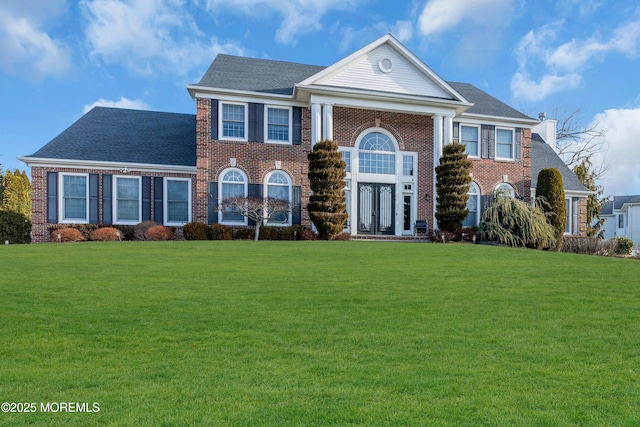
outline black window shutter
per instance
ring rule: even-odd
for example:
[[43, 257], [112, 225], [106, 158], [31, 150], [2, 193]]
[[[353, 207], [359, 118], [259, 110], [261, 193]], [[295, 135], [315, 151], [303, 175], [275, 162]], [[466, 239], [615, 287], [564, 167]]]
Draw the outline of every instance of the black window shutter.
[[99, 185], [99, 178], [98, 174], [90, 174], [89, 177], [89, 224], [97, 224], [99, 221], [99, 197], [98, 193]]
[[[261, 184], [248, 184], [248, 197], [251, 198], [253, 197], [260, 198], [262, 197], [263, 189], [263, 185]], [[255, 226], [256, 222], [250, 219], [248, 221], [248, 225], [251, 226]]]
[[248, 140], [254, 142], [264, 142], [264, 104], [254, 103], [249, 103], [248, 108], [248, 121], [249, 133]]
[[520, 161], [522, 156], [521, 152], [522, 142], [522, 129], [520, 128], [516, 128], [515, 138], [514, 155], [516, 161]]
[[163, 224], [163, 195], [164, 197], [163, 188], [163, 177], [154, 177], [153, 184], [154, 193], [153, 208], [153, 215], [154, 221], [160, 224]]
[[302, 141], [302, 107], [293, 107], [292, 114], [292, 145], [300, 145]]
[[301, 200], [301, 186], [292, 186], [292, 194], [293, 198], [292, 203], [292, 224], [297, 225], [301, 224], [302, 209]]
[[142, 176], [142, 219], [143, 221], [147, 220], [151, 220], [151, 176]]
[[211, 99], [210, 104], [211, 104], [210, 108], [211, 118], [211, 140], [219, 140], [218, 131], [218, 103], [219, 101], [215, 99]]
[[208, 223], [210, 224], [214, 223], [218, 223], [218, 213], [217, 209], [218, 205], [218, 182], [209, 182], [208, 201]]
[[488, 158], [489, 156], [489, 135], [488, 125], [481, 125], [481, 158]]
[[108, 174], [102, 175], [102, 224], [112, 224], [112, 175]]
[[452, 137], [455, 142], [462, 143], [460, 139], [460, 123], [458, 122], [453, 122], [453, 135]]
[[47, 175], [47, 223], [58, 223], [58, 207], [57, 205], [58, 201], [57, 197], [58, 181], [58, 172], [48, 172]]

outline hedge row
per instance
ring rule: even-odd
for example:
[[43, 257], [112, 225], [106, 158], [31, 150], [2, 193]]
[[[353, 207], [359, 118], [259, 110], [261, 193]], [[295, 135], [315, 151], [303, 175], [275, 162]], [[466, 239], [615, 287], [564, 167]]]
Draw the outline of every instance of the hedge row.
[[[253, 227], [244, 227], [236, 228], [219, 224], [212, 224], [209, 226], [203, 223], [195, 222], [185, 224], [183, 228], [184, 236], [186, 240], [250, 240], [255, 238], [255, 231]], [[312, 231], [300, 225], [296, 225], [288, 227], [260, 226], [260, 240], [315, 240], [316, 236]]]
[[50, 234], [52, 242], [62, 242], [83, 241], [87, 240], [94, 241], [145, 240], [172, 240], [174, 237], [175, 228], [163, 226], [152, 221], [144, 221], [134, 226], [128, 225], [83, 224], [52, 224], [47, 227]]

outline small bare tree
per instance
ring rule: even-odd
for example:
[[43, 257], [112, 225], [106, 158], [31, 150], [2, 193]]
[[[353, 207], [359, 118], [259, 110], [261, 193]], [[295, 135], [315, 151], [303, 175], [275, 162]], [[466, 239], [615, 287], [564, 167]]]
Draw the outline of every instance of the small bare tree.
[[255, 222], [255, 235], [254, 240], [259, 240], [260, 226], [271, 221], [276, 222], [286, 222], [290, 213], [292, 205], [288, 200], [266, 197], [268, 198], [250, 196], [246, 197], [239, 196], [237, 197], [230, 197], [222, 200], [219, 206], [219, 210], [230, 213], [239, 214]]

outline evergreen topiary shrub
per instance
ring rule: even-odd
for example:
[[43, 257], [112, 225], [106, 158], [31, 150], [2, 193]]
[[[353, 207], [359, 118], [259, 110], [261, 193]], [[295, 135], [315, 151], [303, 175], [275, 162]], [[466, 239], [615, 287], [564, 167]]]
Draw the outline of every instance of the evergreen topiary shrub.
[[83, 235], [78, 229], [74, 228], [60, 228], [52, 232], [50, 237], [52, 242], [61, 242], [59, 243], [85, 241], [86, 239]]
[[439, 165], [435, 167], [436, 175], [436, 190], [437, 194], [436, 217], [438, 228], [442, 230], [457, 233], [462, 227], [462, 223], [469, 214], [467, 207], [468, 195], [471, 178], [470, 174], [472, 166], [472, 162], [468, 158], [463, 144], [453, 143], [444, 146]]
[[0, 244], [4, 244], [5, 240], [12, 244], [22, 244], [31, 242], [31, 222], [25, 215], [18, 212], [10, 211], [0, 211]]
[[209, 227], [210, 238], [213, 240], [231, 240], [233, 237], [233, 229], [225, 225], [213, 223]]
[[91, 235], [91, 241], [118, 241], [122, 240], [122, 232], [116, 228], [110, 227], [105, 227], [95, 230]]
[[161, 225], [156, 225], [151, 227], [146, 231], [145, 236], [145, 240], [154, 241], [163, 241], [172, 240], [174, 236], [173, 231], [168, 227]]
[[628, 256], [632, 254], [634, 246], [634, 242], [630, 239], [626, 237], [622, 236], [614, 239], [616, 243], [614, 251], [616, 255], [624, 256]]
[[198, 222], [191, 222], [183, 225], [183, 233], [186, 240], [209, 240], [209, 226], [206, 224]]
[[559, 170], [555, 168], [549, 168], [541, 170], [538, 176], [536, 188], [536, 197], [540, 199], [537, 203], [540, 208], [544, 211], [550, 224], [554, 227], [557, 242], [556, 246], [559, 251], [562, 247], [562, 243], [566, 226], [566, 205], [563, 180]]

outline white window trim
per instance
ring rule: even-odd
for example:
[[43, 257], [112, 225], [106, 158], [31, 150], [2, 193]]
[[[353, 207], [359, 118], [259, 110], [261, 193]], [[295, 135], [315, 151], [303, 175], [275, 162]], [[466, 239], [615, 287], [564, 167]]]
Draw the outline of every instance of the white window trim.
[[477, 144], [477, 149], [475, 154], [468, 153], [468, 157], [475, 158], [480, 158], [481, 146], [481, 127], [480, 125], [461, 123], [459, 125], [459, 135], [458, 139], [460, 144], [463, 144], [462, 137], [462, 127], [476, 128], [478, 137]]
[[285, 176], [288, 182], [288, 200], [290, 204], [288, 211], [288, 222], [275, 222], [265, 221], [266, 225], [273, 226], [283, 226], [283, 227], [292, 225], [292, 205], [291, 207], [292, 199], [292, 181], [290, 176], [285, 172], [281, 170], [273, 170], [268, 173], [265, 177], [263, 185], [263, 194], [265, 198], [268, 197], [268, 182], [271, 176], [277, 173]]
[[[401, 175], [406, 179], [407, 177], [411, 178], [415, 178], [417, 173], [417, 168], [416, 155], [412, 153], [405, 152], [401, 152], [402, 162], [401, 171]], [[412, 158], [412, 170], [413, 174], [411, 175], [404, 175], [404, 157], [408, 157]]]
[[[187, 223], [191, 222], [192, 214], [192, 186], [190, 178], [164, 177], [163, 182], [163, 213], [164, 225], [169, 226], [182, 226]], [[184, 181], [188, 182], [188, 218], [186, 222], [169, 221], [168, 214], [168, 207], [169, 203], [168, 196], [168, 188], [167, 181]]]
[[[277, 144], [284, 145], [292, 145], [292, 131], [293, 127], [292, 118], [292, 107], [287, 107], [275, 105], [264, 105], [264, 141], [267, 143]], [[288, 135], [288, 141], [278, 140], [273, 140], [268, 138], [268, 112], [269, 108], [283, 110], [288, 110], [288, 126], [289, 130]]]
[[[63, 172], [59, 173], [58, 186], [58, 213], [59, 223], [68, 224], [89, 224], [89, 174], [83, 173], [71, 173]], [[64, 176], [81, 176], [85, 177], [85, 181], [86, 189], [85, 191], [86, 197], [85, 196], [86, 206], [85, 215], [86, 219], [82, 220], [76, 219], [64, 219]]]
[[[500, 160], [509, 160], [513, 161], [515, 158], [515, 128], [499, 127], [495, 127], [495, 136], [494, 147], [495, 159]], [[498, 157], [498, 130], [505, 130], [511, 132], [511, 157]]]
[[218, 223], [220, 224], [234, 226], [248, 226], [248, 220], [246, 216], [243, 216], [243, 221], [222, 221], [223, 216], [222, 207], [222, 200], [223, 177], [229, 172], [233, 171], [237, 172], [243, 176], [244, 182], [244, 197], [247, 197], [248, 193], [248, 179], [246, 174], [243, 170], [236, 168], [226, 168], [219, 174], [218, 179], [218, 197], [219, 201], [218, 208]]
[[[112, 198], [112, 216], [114, 224], [127, 225], [135, 225], [142, 222], [142, 177], [140, 176], [114, 175], [113, 179]], [[117, 185], [118, 179], [137, 179], [138, 183], [138, 221], [119, 221], [117, 217], [118, 211]]]
[[[375, 180], [374, 182], [391, 182], [391, 176], [394, 183], [397, 177], [402, 176], [402, 155], [404, 154], [400, 149], [399, 145], [394, 135], [386, 129], [378, 127], [372, 127], [365, 130], [359, 134], [354, 145], [356, 155], [355, 157], [356, 161], [354, 166], [354, 155], [351, 156], [351, 171], [363, 176], [368, 176]], [[364, 172], [360, 171], [360, 154], [363, 153], [394, 155], [394, 166], [395, 172], [391, 174]], [[373, 150], [368, 150], [360, 148], [363, 138], [373, 132], [377, 132], [386, 135], [390, 140], [393, 146], [394, 152]]]
[[[238, 102], [224, 101], [220, 101], [218, 107], [219, 108], [218, 115], [218, 134], [219, 140], [229, 141], [248, 142], [248, 103]], [[224, 128], [223, 123], [223, 111], [224, 105], [238, 105], [243, 106], [244, 110], [244, 138], [232, 137], [228, 136], [224, 136], [223, 131]]]

